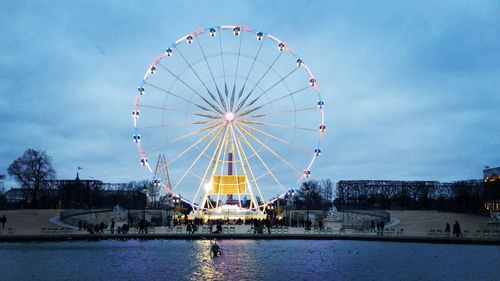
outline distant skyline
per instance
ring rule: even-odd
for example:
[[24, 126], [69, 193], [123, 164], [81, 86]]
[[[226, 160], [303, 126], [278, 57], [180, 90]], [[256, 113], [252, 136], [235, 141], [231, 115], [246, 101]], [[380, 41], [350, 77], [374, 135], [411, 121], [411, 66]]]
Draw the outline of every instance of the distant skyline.
[[80, 178], [93, 178], [109, 182], [125, 182], [150, 178], [149, 173], [138, 164], [139, 157], [131, 137], [133, 130], [131, 112], [137, 86], [151, 60], [180, 36], [200, 28], [217, 25], [246, 25], [269, 32], [284, 40], [300, 53], [317, 76], [327, 106], [325, 110], [327, 130], [322, 148], [323, 154], [313, 169], [313, 179], [347, 180], [352, 179], [382, 179], [450, 181], [481, 178], [483, 166], [500, 167], [500, 16], [500, 1], [378, 1], [374, 2], [322, 1], [303, 2], [285, 1], [146, 1], [1, 1], [0, 6], [0, 122], [2, 129], [0, 152], [0, 174], [7, 174], [7, 167], [28, 148], [46, 151], [53, 159], [58, 178], [74, 178], [80, 165]]

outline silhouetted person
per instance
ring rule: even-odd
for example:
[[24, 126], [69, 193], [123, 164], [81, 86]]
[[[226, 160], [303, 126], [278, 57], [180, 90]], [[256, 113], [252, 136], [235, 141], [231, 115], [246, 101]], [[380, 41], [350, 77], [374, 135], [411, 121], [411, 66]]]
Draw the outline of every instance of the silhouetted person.
[[372, 219], [371, 222], [371, 226], [370, 230], [374, 232], [375, 232], [375, 223]]
[[79, 220], [78, 225], [80, 232], [82, 230], [82, 226], [83, 224], [82, 220]]
[[448, 223], [446, 223], [445, 231], [448, 235], [450, 233], [451, 229], [450, 224]]
[[460, 237], [461, 235], [461, 230], [460, 225], [457, 220], [456, 222], [455, 220], [455, 224], [453, 226], [453, 233], [455, 237]]
[[111, 222], [110, 229], [111, 234], [114, 234], [115, 222], [116, 221], [112, 218]]
[[5, 215], [3, 215], [1, 219], [2, 227], [3, 229], [5, 225], [5, 224], [7, 221], [7, 219]]
[[222, 252], [219, 246], [216, 244], [216, 240], [214, 240], [214, 244], [212, 245], [211, 249], [213, 256], [214, 257], [218, 257], [216, 256], [222, 255]]

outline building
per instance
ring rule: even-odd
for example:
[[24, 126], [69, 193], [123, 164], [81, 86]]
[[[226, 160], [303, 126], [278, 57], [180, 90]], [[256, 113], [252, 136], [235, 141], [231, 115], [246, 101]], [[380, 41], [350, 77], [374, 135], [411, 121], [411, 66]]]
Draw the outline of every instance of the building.
[[492, 168], [486, 166], [484, 170], [483, 169], [483, 174], [484, 188], [486, 196], [485, 208], [491, 212], [500, 212], [500, 167]]
[[12, 188], [6, 192], [5, 193], [5, 198], [7, 203], [31, 203], [32, 199], [30, 190], [29, 189], [21, 188]]

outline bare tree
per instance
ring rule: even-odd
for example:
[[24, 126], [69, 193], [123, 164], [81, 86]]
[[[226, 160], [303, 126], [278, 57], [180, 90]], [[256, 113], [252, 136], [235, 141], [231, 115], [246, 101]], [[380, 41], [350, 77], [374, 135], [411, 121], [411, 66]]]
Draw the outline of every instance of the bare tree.
[[325, 179], [327, 180], [322, 180], [321, 183], [322, 190], [321, 194], [324, 200], [326, 201], [327, 205], [331, 204], [333, 202], [334, 196], [334, 186], [333, 182], [329, 179]]
[[22, 187], [30, 190], [32, 201], [32, 207], [36, 209], [39, 190], [44, 187], [44, 183], [48, 180], [51, 180], [55, 178], [56, 173], [51, 163], [51, 158], [43, 151], [37, 151], [33, 149], [27, 149], [22, 156], [13, 161], [13, 162], [8, 168], [9, 175], [15, 178], [20, 183]]

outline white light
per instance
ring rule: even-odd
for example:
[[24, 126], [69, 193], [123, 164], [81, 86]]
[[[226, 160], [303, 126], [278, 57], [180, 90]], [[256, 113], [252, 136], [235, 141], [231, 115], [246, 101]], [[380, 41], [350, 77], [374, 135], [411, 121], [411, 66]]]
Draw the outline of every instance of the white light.
[[208, 182], [204, 184], [204, 188], [207, 193], [211, 190], [212, 185], [211, 182]]
[[229, 122], [234, 120], [235, 115], [233, 114], [235, 113], [230, 112], [226, 112], [225, 115], [225, 120]]

